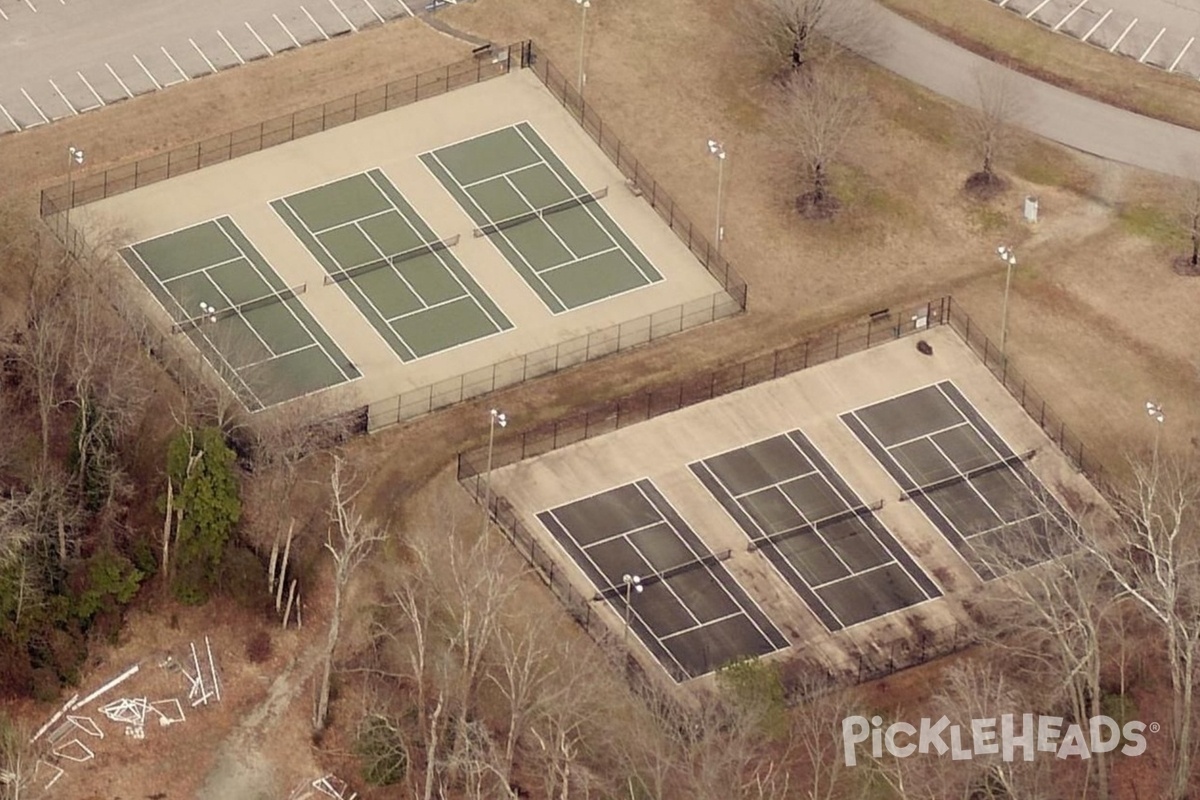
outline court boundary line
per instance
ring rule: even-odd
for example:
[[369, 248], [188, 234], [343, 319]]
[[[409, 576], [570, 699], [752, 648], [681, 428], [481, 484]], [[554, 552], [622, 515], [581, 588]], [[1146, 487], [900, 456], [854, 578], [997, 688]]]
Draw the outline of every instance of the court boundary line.
[[[968, 424], [973, 431], [995, 452], [1000, 455], [976, 427], [973, 423], [945, 394], [940, 387], [940, 383], [949, 383], [959, 389], [952, 378], [937, 382], [893, 395], [883, 400], [877, 401], [843, 413], [839, 415], [839, 419], [857, 440], [858, 434], [846, 423], [844, 416], [853, 414], [855, 418], [876, 443], [891, 459], [897, 468], [911, 480], [919, 492], [921, 487], [920, 483], [913, 479], [912, 475], [903, 464], [890, 453], [890, 448], [880, 441], [874, 430], [859, 418], [857, 411], [930, 388], [937, 388], [939, 393], [963, 418], [963, 423]], [[988, 501], [967, 481], [963, 481], [968, 486], [984, 501], [1001, 522], [1001, 525], [973, 534], [963, 534], [955, 523], [941, 510], [940, 505], [925, 495], [921, 495], [937, 508], [938, 512], [954, 530], [965, 545], [970, 545], [973, 537], [1004, 530], [1004, 529], [1044, 516], [1045, 511], [1011, 522], [1005, 522], [1003, 517], [998, 514]], [[920, 511], [933, 528], [946, 539], [952, 549], [967, 566], [980, 580], [985, 582], [1002, 577], [1002, 575], [987, 567], [994, 574], [990, 577], [983, 575], [966, 557], [962, 550], [953, 543], [937, 523], [919, 503], [914, 500], [914, 504]], [[983, 416], [976, 407], [981, 420], [991, 428], [993, 433], [1015, 454], [1016, 452], [995, 426]], [[881, 463], [872, 453], [872, 458], [876, 464], [899, 489], [907, 494], [907, 490], [900, 486], [885, 464]], [[1033, 489], [1014, 472], [1001, 456], [1000, 464], [1004, 464], [1014, 476], [1029, 492], [1031, 496], [1035, 496]], [[1053, 495], [1048, 486], [1035, 474], [1030, 469], [1030, 474], [1037, 479], [1040, 486], [1062, 507], [1061, 501]], [[964, 478], [963, 474], [956, 463], [947, 458], [959, 474], [958, 478]], [[938, 429], [938, 433], [948, 429]], [[864, 443], [864, 448], [869, 452]], [[970, 404], [974, 407], [974, 403]]]
[[[877, 515], [862, 501], [862, 497], [839, 472], [838, 476], [854, 495], [858, 505], [846, 503], [846, 499], [823, 472], [815, 465], [811, 464], [811, 460], [791, 438], [790, 434], [798, 428], [790, 428], [784, 431], [758, 439], [758, 440], [695, 460], [685, 466], [689, 473], [703, 487], [710, 498], [719, 506], [729, 520], [752, 541], [741, 524], [702, 482], [692, 469], [693, 465], [702, 465], [705, 469], [729, 496], [750, 519], [761, 532], [761, 527], [738, 498], [773, 487], [777, 488], [782, 481], [755, 489], [741, 495], [735, 494], [720, 476], [706, 463], [709, 459], [748, 448], [754, 445], [782, 437], [813, 467], [812, 471], [784, 479], [789, 481], [815, 474], [819, 476], [826, 484], [846, 505], [846, 511], [852, 511], [858, 507], [866, 508], [884, 530], [901, 548], [909, 557], [925, 577], [937, 585], [922, 564]], [[870, 525], [860, 523], [875, 542], [887, 556], [887, 560], [864, 570], [853, 570], [819, 530], [816, 523], [808, 522], [806, 514], [800, 509], [784, 494], [785, 499], [800, 515], [805, 522], [804, 527], [821, 538], [820, 542], [832, 552], [843, 567], [847, 569], [847, 574], [833, 580], [814, 585], [807, 579], [776, 544], [768, 538], [771, 534], [763, 531], [768, 543], [790, 567], [797, 576], [822, 604], [826, 610], [840, 625], [837, 631], [826, 631], [831, 635], [857, 625], [872, 622], [885, 614], [877, 615], [847, 625], [829, 605], [825, 599], [816, 594], [817, 590], [867, 573], [893, 564], [899, 567], [925, 598], [921, 601], [890, 610], [886, 614], [907, 610], [926, 602], [944, 597], [946, 593], [938, 586], [940, 594], [932, 598], [914, 576], [910, 575], [904, 565], [878, 537]], [[769, 556], [764, 554], [764, 558], [794, 593], [795, 591], [787, 577]], [[833, 470], [837, 470], [820, 449], [806, 434], [806, 439]], [[808, 606], [803, 597], [796, 593], [803, 604]], [[820, 623], [824, 626], [817, 614], [810, 610]], [[860, 519], [860, 515], [856, 514], [854, 519]]]
[[[628, 604], [630, 611], [688, 679], [695, 679], [719, 670], [721, 666], [693, 675], [663, 643], [681, 634], [695, 631], [738, 615], [743, 616], [770, 648], [765, 655], [789, 648], [793, 645], [754, 597], [727, 567], [722, 566], [723, 570], [738, 587], [749, 603], [775, 628], [778, 635], [785, 643], [783, 647], [776, 647], [770, 636], [761, 629], [747, 608], [737, 599], [714, 573], [711, 565], [703, 561], [691, 543], [640, 485], [643, 481], [649, 483], [685, 524], [686, 520], [649, 476], [642, 476], [533, 513], [534, 516], [567, 557], [583, 575], [585, 581], [592, 584], [600, 595], [600, 601], [620, 616], [624, 611], [624, 596], [619, 594], [612, 597], [604, 597], [603, 592], [616, 586], [603, 587], [596, 584], [574, 557], [541, 521], [540, 514], [548, 514], [570, 538], [572, 543], [587, 560], [599, 575], [604, 576], [606, 572], [587, 551], [592, 545], [623, 538], [628, 540], [629, 534], [665, 523], [712, 581], [718, 585], [725, 596], [736, 608], [736, 612], [701, 623], [691, 607], [684, 602], [668, 581], [661, 578], [658, 571], [652, 573], [659, 583], [663, 583], [676, 601], [697, 625], [679, 629], [666, 636], [659, 636], [632, 603]], [[629, 487], [633, 488], [637, 493], [658, 516], [657, 520], [649, 524], [615, 534], [583, 546], [573, 530], [559, 519], [556, 509], [595, 498], [607, 493]], [[638, 556], [653, 570], [653, 564], [634, 543], [628, 542]], [[708, 551], [708, 556], [714, 556], [718, 553], [708, 548], [707, 542], [692, 530], [693, 534]], [[616, 596], [621, 596], [622, 609], [617, 610], [611, 600]], [[659, 662], [658, 656], [643, 643], [643, 647]]]

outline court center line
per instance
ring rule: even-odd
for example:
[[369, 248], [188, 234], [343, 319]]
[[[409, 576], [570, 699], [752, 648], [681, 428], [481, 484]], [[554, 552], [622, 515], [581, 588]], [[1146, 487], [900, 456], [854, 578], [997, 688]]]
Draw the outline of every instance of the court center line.
[[160, 49], [170, 62], [172, 65], [182, 77], [185, 81], [189, 81], [191, 79], [189, 75], [181, 69], [179, 65], [173, 57], [169, 53], [164, 46], [160, 46]]
[[221, 31], [217, 29], [217, 34], [226, 46], [235, 56], [238, 60], [240, 64], [244, 65], [245, 61], [240, 54], [230, 43]]
[[[422, 305], [421, 312], [426, 310], [430, 307], [400, 271], [394, 262], [389, 261], [379, 246], [356, 221], [353, 223], [358, 231], [368, 242], [375, 251], [379, 253], [380, 259], [387, 263], [387, 267], [400, 279], [407, 289]], [[402, 335], [391, 327], [390, 319], [384, 314], [370, 295], [355, 283], [356, 288], [379, 317], [393, 332], [402, 343], [416, 356], [415, 352]], [[415, 229], [414, 234], [421, 238]], [[390, 203], [390, 198], [386, 198]]]
[[[536, 217], [551, 233], [559, 242], [571, 257], [572, 261], [567, 263], [577, 263], [579, 259], [577, 255], [543, 216]], [[532, 212], [537, 208], [522, 191], [506, 175], [502, 180], [510, 186], [521, 198]], [[554, 265], [557, 266], [566, 266], [565, 265]]]
[[[271, 353], [271, 358], [275, 358], [276, 354], [272, 347], [268, 344], [255, 326], [251, 325], [235, 302], [226, 292], [218, 281], [209, 274], [212, 266], [204, 268], [204, 275], [227, 304], [221, 311], [227, 311], [232, 310], [259, 342], [267, 353]], [[228, 240], [228, 234], [222, 230]], [[236, 246], [237, 242], [230, 242]], [[267, 287], [271, 288], [268, 282]]]
[[333, 0], [327, 0], [330, 4], [350, 27], [352, 31], [357, 32], [358, 28], [353, 23]]
[[20, 91], [29, 103], [37, 112], [42, 119], [44, 123], [49, 123], [49, 119], [43, 111], [37, 105], [22, 87]]
[[[561, 312], [552, 313], [562, 313], [573, 309], [559, 297], [555, 291], [539, 277], [537, 272], [524, 254], [516, 247], [503, 230], [497, 230], [496, 233], [502, 238], [553, 298], [562, 306]], [[496, 221], [492, 216], [463, 189], [463, 194], [467, 199], [489, 223], [494, 225]], [[430, 155], [461, 190], [461, 185], [454, 174], [441, 160], [436, 151], [431, 151]], [[537, 294], [536, 289], [530, 285], [530, 290]], [[501, 250], [501, 254], [507, 259], [507, 255]], [[528, 284], [524, 276], [519, 276]], [[539, 294], [539, 300], [545, 303]], [[499, 251], [501, 249], [493, 243]]]
[[130, 89], [110, 65], [106, 61], [105, 65], [110, 73], [125, 92], [128, 98], [133, 98], [134, 96]]
[[132, 57], [159, 90], [163, 88], [159, 82], [145, 66], [138, 56], [135, 53]]
[[13, 118], [2, 104], [0, 104], [0, 111], [11, 125], [14, 131], [18, 132], [23, 129]]
[[79, 111], [67, 98], [51, 78], [48, 81], [54, 90], [68, 107], [74, 115], [78, 115]]
[[93, 95], [101, 106], [106, 104], [105, 102], [86, 78], [81, 72], [77, 71], [76, 74], [83, 83]]
[[321, 34], [325, 40], [329, 40], [329, 36], [303, 5], [301, 5], [300, 9], [314, 26]]
[[196, 43], [193, 39], [189, 38], [188, 41], [205, 62], [208, 66], [210, 70], [210, 74], [215, 74], [218, 70], [201, 48]]
[[280, 19], [277, 14], [272, 14], [272, 16], [275, 21], [284, 31], [292, 42], [294, 46], [298, 48], [301, 46], [299, 41], [297, 39], [287, 27]]
[[269, 56], [274, 56], [274, 52], [257, 33], [251, 26], [247, 20], [244, 24], [247, 29], [259, 43], [267, 54]]

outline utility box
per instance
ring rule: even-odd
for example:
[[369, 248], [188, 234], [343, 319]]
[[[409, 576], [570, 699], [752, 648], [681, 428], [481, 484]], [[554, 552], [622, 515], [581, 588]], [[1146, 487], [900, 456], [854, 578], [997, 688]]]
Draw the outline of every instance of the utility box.
[[1024, 216], [1027, 223], [1036, 223], [1038, 220], [1039, 202], [1037, 197], [1033, 196], [1026, 196], [1024, 203]]

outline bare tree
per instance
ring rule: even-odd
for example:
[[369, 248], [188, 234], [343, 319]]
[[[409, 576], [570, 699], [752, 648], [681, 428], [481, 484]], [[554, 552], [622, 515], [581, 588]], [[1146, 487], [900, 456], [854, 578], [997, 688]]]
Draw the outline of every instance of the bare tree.
[[1171, 726], [1174, 764], [1167, 797], [1178, 800], [1188, 796], [1195, 749], [1195, 690], [1200, 659], [1200, 571], [1200, 519], [1197, 514], [1200, 484], [1191, 463], [1160, 461], [1156, 455], [1151, 461], [1133, 463], [1134, 484], [1127, 499], [1116, 502], [1120, 522], [1108, 537], [1095, 534], [1079, 536], [1079, 545], [1097, 557], [1122, 593], [1139, 606], [1162, 635], [1172, 691]]
[[978, 107], [966, 112], [965, 129], [975, 150], [980, 170], [971, 174], [966, 183], [966, 188], [986, 196], [1002, 190], [1006, 184], [996, 171], [996, 162], [1007, 155], [1013, 143], [1016, 125], [1022, 116], [1024, 105], [1014, 73], [1000, 66], [990, 64], [972, 73]]
[[1200, 179], [1194, 179], [1180, 183], [1176, 192], [1176, 206], [1175, 219], [1179, 232], [1188, 238], [1190, 246], [1188, 255], [1177, 257], [1174, 263], [1176, 271], [1186, 275], [1200, 275]]
[[0, 800], [19, 800], [29, 794], [24, 790], [28, 788], [35, 770], [36, 756], [29, 744], [30, 735], [24, 727], [4, 714], [0, 714]]
[[331, 502], [330, 519], [325, 546], [334, 561], [333, 589], [334, 600], [323, 658], [323, 668], [313, 720], [314, 732], [323, 731], [327, 720], [334, 654], [338, 642], [345, 598], [350, 579], [368, 556], [376, 544], [386, 538], [386, 533], [375, 522], [364, 520], [354, 504], [361, 488], [352, 488], [350, 476], [345, 475], [346, 467], [344, 459], [335, 455], [330, 476]]
[[832, 54], [837, 46], [863, 53], [879, 52], [885, 41], [878, 9], [864, 0], [752, 0], [741, 5], [743, 24], [750, 40], [775, 72], [786, 75], [799, 72], [812, 62]]
[[843, 66], [825, 65], [792, 81], [783, 89], [776, 124], [780, 139], [788, 154], [794, 153], [800, 162], [804, 183], [808, 188], [797, 197], [796, 208], [804, 216], [823, 218], [836, 214], [839, 203], [832, 190], [830, 169], [843, 155], [853, 136], [860, 131], [867, 117], [870, 99], [864, 89]]

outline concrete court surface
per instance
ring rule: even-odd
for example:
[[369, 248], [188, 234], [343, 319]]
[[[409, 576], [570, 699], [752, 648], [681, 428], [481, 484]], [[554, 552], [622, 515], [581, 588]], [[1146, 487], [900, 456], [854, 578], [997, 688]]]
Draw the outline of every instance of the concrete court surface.
[[[632, 195], [619, 171], [529, 69], [513, 73], [77, 208], [70, 217], [93, 241], [122, 246], [228, 214], [288, 285], [309, 284], [301, 300], [363, 375], [346, 404], [373, 403], [575, 337], [715, 295], [722, 289], [644, 199]], [[324, 270], [269, 205], [271, 200], [379, 167], [439, 238], [462, 236], [453, 254], [515, 326], [511, 330], [404, 364], [384, 342], [337, 285], [323, 286]], [[572, 311], [554, 316], [487, 238], [472, 237], [474, 223], [416, 155], [520, 121], [529, 121], [586, 187], [610, 187], [602, 206], [665, 277], [663, 281]], [[116, 275], [127, 284], [118, 290], [145, 299], [145, 308], [165, 327], [170, 320], [123, 263]]]
[[1056, 31], [1098, 47], [1171, 72], [1178, 72], [1200, 78], [1200, 48], [1195, 40], [1200, 36], [1200, 0], [990, 0], [1002, 7]]
[[[854, 674], [857, 654], [915, 638], [918, 631], [945, 631], [966, 618], [959, 602], [981, 584], [974, 572], [913, 502], [899, 502], [899, 488], [839, 418], [841, 413], [947, 379], [952, 381], [1015, 452], [1037, 449], [1027, 466], [1065, 505], [1074, 499], [1102, 506], [1102, 499], [951, 329], [940, 326], [921, 335], [935, 350], [931, 358], [916, 352], [916, 337], [909, 337], [615, 431], [492, 472], [491, 485], [497, 496], [505, 498], [543, 547], [554, 555], [583, 594], [590, 597], [595, 589], [535, 516], [538, 512], [632, 481], [648, 477], [712, 551], [731, 549], [734, 555], [723, 563], [791, 642], [783, 657], [799, 656], [832, 672]], [[747, 551], [747, 537], [687, 467], [691, 462], [796, 428], [803, 432], [864, 502], [883, 501], [877, 517], [947, 596], [932, 600], [829, 634], [760, 553]], [[618, 632], [622, 622], [604, 603], [594, 605]], [[636, 654], [648, 669], [657, 670], [655, 658], [638, 646]]]
[[159, 0], [0, 0], [0, 134], [46, 123], [290, 49], [404, 16], [424, 8], [423, 0]]

